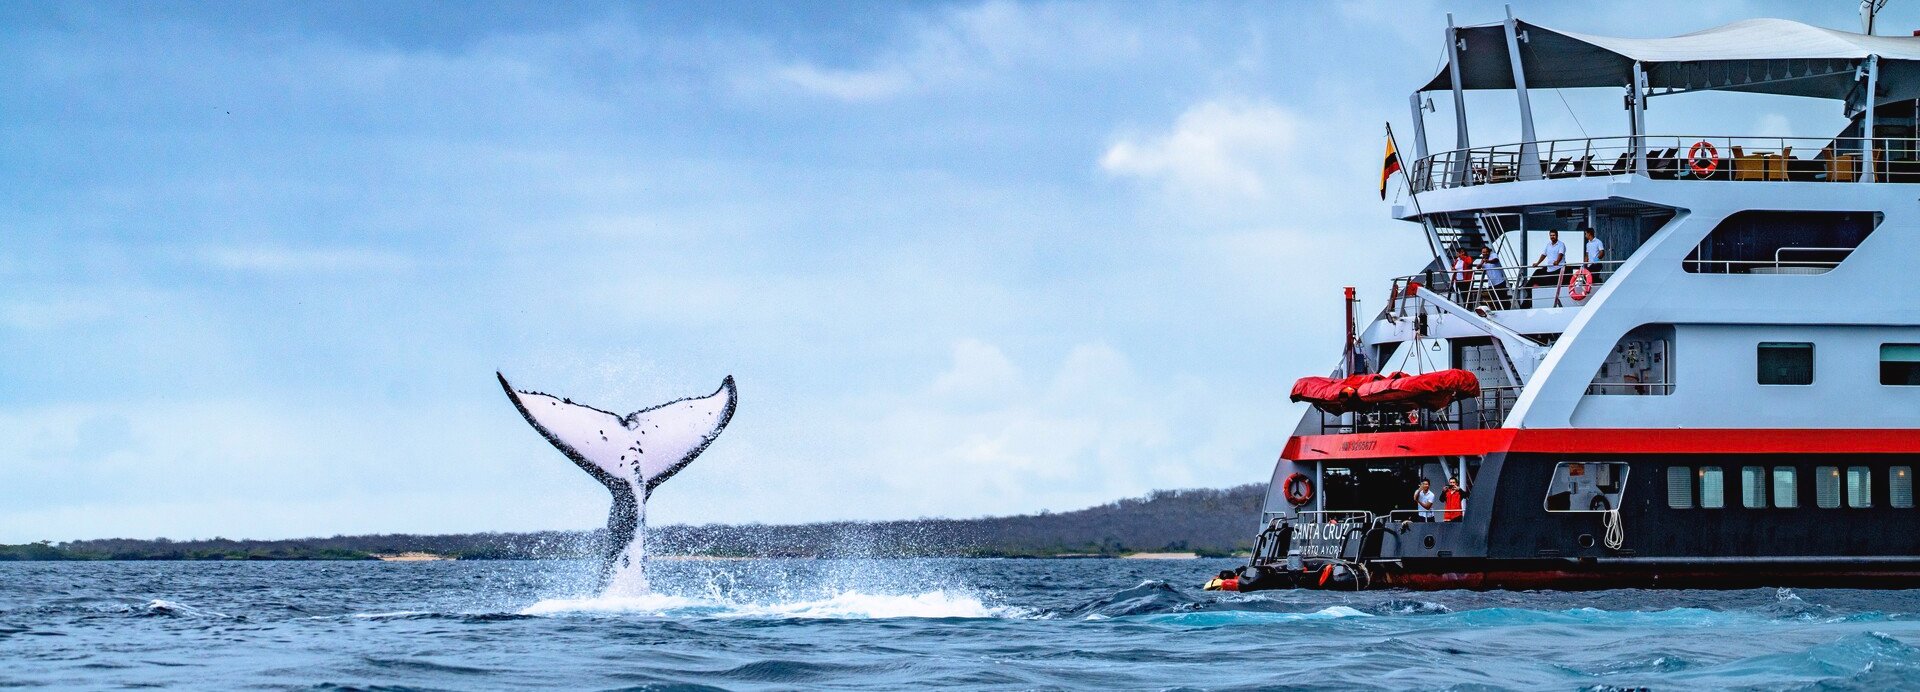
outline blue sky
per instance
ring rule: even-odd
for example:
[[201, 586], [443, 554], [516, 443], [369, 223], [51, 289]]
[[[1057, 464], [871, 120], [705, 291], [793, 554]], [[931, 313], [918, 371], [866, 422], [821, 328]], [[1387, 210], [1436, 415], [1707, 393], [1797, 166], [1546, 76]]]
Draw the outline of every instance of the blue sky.
[[[650, 522], [759, 522], [981, 515], [1079, 507], [1156, 489], [1262, 481], [1299, 412], [1284, 399], [1292, 378], [1325, 370], [1339, 341], [1339, 286], [1355, 284], [1371, 299], [1384, 278], [1416, 269], [1424, 252], [1416, 227], [1391, 222], [1373, 188], [1385, 119], [1407, 129], [1407, 93], [1438, 67], [1445, 11], [1470, 24], [1499, 19], [1499, 3], [1110, 4], [966, 2], [893, 4], [6, 3], [0, 15], [0, 493], [0, 542], [116, 536], [251, 537], [596, 527], [604, 519], [605, 493], [522, 423], [491, 376], [623, 412], [740, 381], [740, 414], [705, 456], [655, 495]], [[1755, 15], [1855, 28], [1854, 4], [1610, 2], [1516, 7], [1518, 15], [1568, 30], [1634, 36], [1673, 35]], [[1838, 104], [1708, 96], [1697, 107], [1651, 110], [1651, 127], [1823, 136], [1839, 128]], [[1543, 136], [1618, 133], [1626, 121], [1615, 91], [1534, 96]], [[1511, 141], [1511, 97], [1474, 95], [1477, 142]], [[1882, 33], [1920, 26], [1920, 5], [1895, 5]], [[1450, 142], [1450, 104], [1438, 98], [1434, 145]]]

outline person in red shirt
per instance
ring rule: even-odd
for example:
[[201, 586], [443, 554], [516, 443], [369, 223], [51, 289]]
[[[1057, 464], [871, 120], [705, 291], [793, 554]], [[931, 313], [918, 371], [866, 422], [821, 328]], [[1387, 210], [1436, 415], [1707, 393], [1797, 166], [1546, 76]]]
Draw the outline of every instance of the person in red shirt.
[[1452, 263], [1452, 287], [1457, 300], [1466, 301], [1468, 293], [1473, 283], [1474, 262], [1466, 248], [1462, 247], [1457, 250], [1457, 254]]
[[1451, 522], [1460, 520], [1464, 513], [1464, 501], [1467, 495], [1466, 491], [1460, 487], [1457, 477], [1450, 477], [1445, 488], [1442, 492], [1443, 506], [1443, 521]]

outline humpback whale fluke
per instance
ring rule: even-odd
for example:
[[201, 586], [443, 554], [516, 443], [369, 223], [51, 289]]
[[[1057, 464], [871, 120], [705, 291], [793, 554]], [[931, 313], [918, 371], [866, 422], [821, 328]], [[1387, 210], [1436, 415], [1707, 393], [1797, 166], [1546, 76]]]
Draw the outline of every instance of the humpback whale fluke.
[[607, 594], [638, 594], [648, 590], [643, 566], [645, 502], [655, 488], [693, 461], [725, 428], [735, 409], [736, 396], [733, 378], [729, 375], [714, 394], [682, 399], [622, 416], [543, 393], [514, 389], [503, 375], [497, 372], [498, 381], [521, 414], [541, 435], [587, 473], [601, 482], [613, 496], [608, 522], [609, 540], [599, 576]]

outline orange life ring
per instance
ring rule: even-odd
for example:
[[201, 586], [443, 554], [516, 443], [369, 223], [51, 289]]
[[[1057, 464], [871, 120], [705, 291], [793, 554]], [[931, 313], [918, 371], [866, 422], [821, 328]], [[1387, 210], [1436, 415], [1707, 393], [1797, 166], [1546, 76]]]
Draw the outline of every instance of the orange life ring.
[[1314, 491], [1312, 480], [1302, 473], [1296, 472], [1287, 477], [1283, 482], [1283, 493], [1288, 502], [1296, 506], [1302, 506], [1307, 504], [1312, 500]]
[[1584, 267], [1576, 270], [1573, 274], [1569, 290], [1570, 297], [1576, 301], [1584, 301], [1591, 295], [1593, 287], [1594, 277], [1590, 271]]
[[1716, 147], [1709, 142], [1703, 140], [1697, 142], [1690, 147], [1688, 154], [1689, 167], [1696, 177], [1709, 177], [1717, 168], [1719, 157]]

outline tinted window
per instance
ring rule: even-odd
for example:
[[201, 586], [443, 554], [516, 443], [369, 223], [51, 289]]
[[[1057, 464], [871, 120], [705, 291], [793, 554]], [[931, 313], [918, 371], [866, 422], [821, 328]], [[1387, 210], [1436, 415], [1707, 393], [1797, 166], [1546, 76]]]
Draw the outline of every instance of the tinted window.
[[1852, 466], [1847, 469], [1846, 483], [1847, 489], [1846, 497], [1848, 506], [1855, 508], [1866, 508], [1871, 507], [1871, 474], [1869, 468], [1864, 466]]
[[1766, 475], [1764, 467], [1754, 466], [1742, 467], [1742, 494], [1743, 506], [1749, 508], [1764, 508], [1766, 504]]
[[1821, 508], [1836, 508], [1840, 506], [1840, 468], [1831, 466], [1821, 466], [1815, 468], [1816, 498], [1816, 505]]
[[1773, 468], [1773, 494], [1774, 506], [1778, 508], [1797, 508], [1797, 472], [1793, 467], [1778, 466]]
[[1913, 508], [1913, 494], [1912, 469], [1908, 466], [1893, 466], [1889, 472], [1889, 498], [1891, 506], [1897, 508]]
[[1913, 386], [1920, 386], [1920, 344], [1883, 344], [1880, 348], [1880, 383], [1884, 385]]
[[1700, 508], [1721, 509], [1725, 504], [1725, 494], [1723, 473], [1720, 467], [1702, 467], [1699, 471]]
[[1758, 369], [1758, 383], [1765, 385], [1810, 385], [1814, 380], [1813, 344], [1797, 342], [1769, 342], [1759, 344], [1757, 353]]
[[1669, 506], [1673, 508], [1691, 508], [1693, 504], [1693, 477], [1692, 470], [1688, 467], [1675, 466], [1667, 468], [1667, 490]]
[[1744, 274], [1814, 274], [1826, 272], [1848, 257], [1882, 221], [1882, 214], [1869, 212], [1779, 211], [1748, 210], [1732, 214], [1718, 224], [1683, 263], [1684, 271], [1696, 273]]

